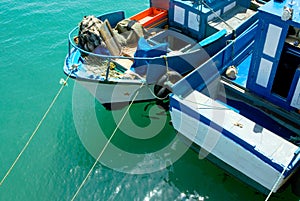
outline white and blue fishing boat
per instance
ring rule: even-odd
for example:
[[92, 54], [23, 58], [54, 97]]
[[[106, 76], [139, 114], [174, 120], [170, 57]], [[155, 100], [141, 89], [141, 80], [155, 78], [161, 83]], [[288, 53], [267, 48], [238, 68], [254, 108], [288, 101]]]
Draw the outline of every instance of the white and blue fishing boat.
[[97, 17], [85, 16], [79, 25], [69, 33], [69, 51], [65, 59], [64, 72], [84, 85], [97, 99], [101, 103], [109, 108], [116, 103], [127, 103], [131, 101], [145, 101], [165, 98], [169, 93], [171, 84], [164, 84], [166, 80], [174, 83], [205, 62], [212, 56], [227, 45], [227, 41], [233, 39], [240, 34], [248, 27], [256, 21], [256, 7], [251, 0], [233, 0], [219, 1], [215, 0], [201, 1], [173, 0], [150, 0], [150, 8], [127, 18], [124, 11], [118, 11], [101, 15]]
[[300, 196], [300, 175], [299, 171], [300, 161], [300, 77], [300, 17], [299, 13], [300, 7], [300, 2], [274, 0], [267, 3], [259, 8], [258, 15], [258, 22], [251, 26], [210, 59], [172, 86], [173, 93], [170, 98], [170, 112], [174, 128], [181, 133], [193, 148], [197, 148], [200, 157], [206, 157], [233, 175], [262, 192], [268, 194], [276, 192], [286, 184], [291, 183], [293, 192]]

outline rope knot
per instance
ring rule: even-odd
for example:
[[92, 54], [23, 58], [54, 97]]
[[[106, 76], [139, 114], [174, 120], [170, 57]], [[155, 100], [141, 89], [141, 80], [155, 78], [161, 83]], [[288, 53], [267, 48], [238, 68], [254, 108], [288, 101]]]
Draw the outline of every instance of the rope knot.
[[68, 85], [66, 79], [65, 81], [62, 77], [59, 82], [61, 85], [66, 86]]

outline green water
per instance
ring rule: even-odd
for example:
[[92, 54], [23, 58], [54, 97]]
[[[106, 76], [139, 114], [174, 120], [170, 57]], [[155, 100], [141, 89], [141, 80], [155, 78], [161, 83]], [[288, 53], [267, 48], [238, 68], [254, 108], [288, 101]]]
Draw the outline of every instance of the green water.
[[[1, 80], [0, 95], [0, 179], [4, 176], [36, 127], [60, 87], [59, 80], [66, 77], [63, 73], [62, 69], [64, 57], [67, 52], [67, 34], [81, 20], [83, 16], [92, 14], [97, 15], [104, 12], [125, 9], [128, 16], [144, 9], [148, 6], [148, 1], [144, 0], [118, 1], [110, 1], [106, 0], [98, 1], [50, 1], [0, 0], [0, 76]], [[94, 163], [93, 157], [86, 151], [77, 134], [76, 123], [74, 119], [74, 110], [78, 105], [73, 106], [74, 81], [70, 80], [28, 147], [3, 184], [0, 188], [0, 201], [70, 200]], [[156, 172], [138, 175], [123, 173], [102, 165], [98, 163], [75, 200], [185, 200], [182, 195], [192, 196], [206, 200], [216, 201], [223, 200], [264, 200], [266, 196], [261, 194], [230, 176], [206, 160], [199, 160], [197, 154], [189, 149], [183, 156], [169, 167]], [[158, 143], [166, 144], [173, 139], [175, 132], [168, 123], [161, 134], [154, 141], [137, 142], [131, 141], [119, 132], [114, 139], [114, 143], [126, 142], [120, 147], [127, 151], [133, 151], [137, 153], [154, 151], [162, 147]], [[111, 122], [111, 112], [107, 111], [93, 99], [92, 95], [84, 94], [86, 100], [96, 102], [94, 107], [99, 123], [107, 132], [111, 132], [116, 124]], [[151, 117], [148, 112], [146, 103], [139, 103], [132, 107], [130, 114], [135, 120], [136, 124], [142, 127], [147, 125], [150, 121]], [[270, 200], [278, 201], [282, 200], [295, 201], [300, 199], [292, 195], [288, 187], [284, 192], [274, 195]], [[168, 119], [168, 114], [162, 112], [162, 116]], [[86, 112], [81, 107], [83, 119]], [[87, 121], [82, 126], [90, 126]]]

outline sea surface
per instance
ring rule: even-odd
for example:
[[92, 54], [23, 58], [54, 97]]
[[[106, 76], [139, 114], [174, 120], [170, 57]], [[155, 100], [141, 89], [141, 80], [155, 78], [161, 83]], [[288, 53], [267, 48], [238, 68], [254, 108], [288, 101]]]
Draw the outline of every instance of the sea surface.
[[[116, 1], [108, 0], [95, 1], [87, 0], [83, 1], [27, 0], [0, 0], [0, 7], [0, 123], [0, 179], [2, 179], [38, 125], [61, 86], [59, 82], [61, 78], [66, 79], [62, 69], [65, 56], [68, 50], [68, 34], [81, 20], [86, 15], [94, 15], [115, 10], [125, 10], [128, 17], [148, 7], [148, 0], [120, 0]], [[100, 127], [110, 133], [115, 129], [116, 123], [111, 123], [113, 112], [105, 110], [90, 94], [85, 92], [75, 81], [70, 79], [36, 133], [12, 170], [0, 188], [0, 201], [50, 201], [71, 200], [75, 193], [94, 164], [95, 160], [81, 143], [78, 132], [95, 132], [90, 128], [89, 121], [83, 121], [89, 112], [83, 105], [93, 103], [92, 109], [95, 113]], [[157, 168], [154, 162], [153, 171], [143, 172], [143, 166], [135, 166], [140, 174], [130, 174], [99, 163], [95, 167], [74, 200], [186, 200], [233, 201], [258, 201], [263, 200], [267, 197], [222, 171], [206, 159], [200, 159], [194, 151], [187, 149], [179, 158], [172, 162], [165, 168]], [[165, 127], [161, 130], [159, 138], [153, 139], [144, 139], [148, 142], [137, 143], [122, 136], [122, 132], [117, 132], [113, 142], [122, 150], [126, 152], [135, 152], [141, 154], [154, 152], [163, 148], [160, 143], [167, 145], [166, 139], [177, 134], [168, 123], [170, 117], [168, 113], [156, 106], [154, 102], [134, 104], [130, 110], [130, 116], [138, 127], [142, 128], [161, 118], [166, 120]], [[283, 191], [272, 196], [270, 200], [277, 201], [295, 201], [300, 199], [293, 196], [289, 187]], [[80, 103], [73, 98], [79, 96], [85, 96]], [[148, 111], [155, 107], [155, 116]], [[112, 155], [112, 162], [118, 163]], [[152, 162], [148, 154], [147, 162]]]

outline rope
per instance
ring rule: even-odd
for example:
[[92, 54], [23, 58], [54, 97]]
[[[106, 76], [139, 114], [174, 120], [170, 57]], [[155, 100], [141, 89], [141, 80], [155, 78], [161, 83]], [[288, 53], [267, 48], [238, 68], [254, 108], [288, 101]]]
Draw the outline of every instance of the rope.
[[47, 110], [41, 119], [33, 132], [23, 148], [11, 166], [8, 170], [5, 175], [2, 179], [0, 183], [0, 187], [2, 185], [20, 158], [30, 143], [37, 132], [47, 116], [57, 99], [60, 94], [65, 86], [67, 86], [67, 82], [71, 75], [74, 69], [72, 69], [68, 75], [66, 79], [66, 80], [61, 79], [60, 82], [61, 86], [62, 85], [58, 92], [49, 106]]
[[159, 100], [165, 100], [169, 95], [169, 94], [162, 98], [159, 97], [155, 95], [155, 94], [151, 89], [148, 84], [147, 87], [152, 95], [154, 97]]
[[[166, 71], [167, 79], [166, 83], [169, 83], [169, 70], [167, 56], [165, 55], [160, 56], [163, 58], [166, 64]], [[161, 98], [156, 95], [155, 94], [151, 89], [148, 84], [147, 86], [148, 88], [153, 97], [154, 97], [159, 100], [165, 100], [169, 95], [169, 94], [162, 98]]]
[[168, 56], [164, 55], [162, 57], [165, 61], [166, 67], [167, 81], [168, 83], [169, 79], [169, 67], [167, 57]]
[[226, 107], [220, 107], [214, 106], [216, 107], [209, 105], [205, 104], [190, 100], [186, 100], [181, 96], [179, 96], [180, 99], [185, 101], [188, 102], [201, 106], [204, 106], [202, 107], [198, 107], [195, 109], [208, 109], [223, 110], [232, 110]]
[[236, 30], [229, 24], [218, 14], [204, 1], [202, 0], [201, 2], [218, 18], [227, 26], [231, 29], [233, 34], [233, 39], [235, 40], [232, 40], [233, 44], [232, 52], [231, 56], [233, 60], [234, 56], [235, 44], [236, 34]]
[[[205, 104], [199, 103], [195, 101], [189, 100], [184, 100], [182, 96], [179, 96], [180, 99], [185, 101], [186, 102], [190, 102], [190, 103], [202, 106], [204, 107], [196, 107], [196, 109], [201, 110], [220, 110], [218, 111], [224, 110], [224, 111], [226, 110], [231, 111], [231, 109], [226, 107], [221, 107], [213, 106]], [[242, 128], [243, 128], [243, 124], [242, 124], [238, 122], [232, 122], [231, 120], [231, 123], [235, 126]]]
[[278, 184], [280, 180], [284, 174], [288, 167], [288, 164], [283, 170], [282, 172], [276, 181], [268, 195], [266, 199], [264, 200], [267, 201], [268, 201], [270, 197], [274, 191]]
[[300, 152], [300, 147], [298, 147], [298, 148], [294, 153], [294, 155], [289, 164], [287, 165], [286, 166], [283, 170], [282, 172], [273, 186], [270, 192], [265, 200], [266, 201], [268, 201], [270, 197], [274, 191], [278, 184], [280, 180], [281, 179], [288, 168], [298, 156]]
[[222, 18], [221, 17], [221, 16], [216, 13], [209, 5], [202, 0], [201, 3], [205, 5], [214, 15], [218, 18], [227, 26], [232, 30], [234, 31], [234, 28], [230, 25]]
[[109, 144], [116, 133], [116, 132], [120, 126], [132, 105], [134, 101], [138, 95], [140, 91], [139, 90], [143, 87], [144, 83], [142, 83], [140, 87], [137, 91], [135, 95], [129, 105], [119, 122], [114, 130], [112, 134], [98, 156], [90, 170], [84, 179], [74, 195], [71, 200], [72, 201], [76, 198], [79, 192], [80, 191], [95, 167], [101, 157]]

